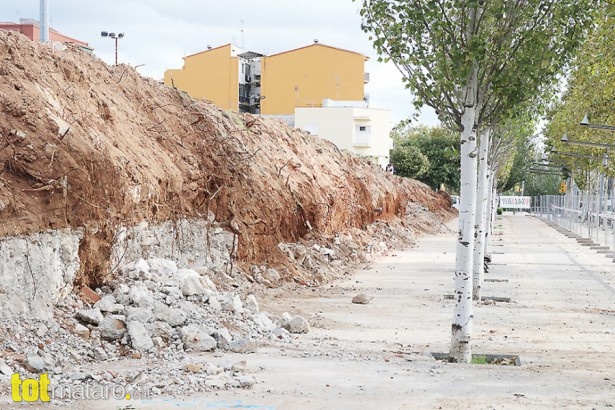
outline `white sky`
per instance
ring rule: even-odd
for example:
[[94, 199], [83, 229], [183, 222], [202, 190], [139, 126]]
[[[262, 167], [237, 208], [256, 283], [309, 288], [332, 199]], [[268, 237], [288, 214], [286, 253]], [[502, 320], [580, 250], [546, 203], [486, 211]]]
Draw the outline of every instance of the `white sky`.
[[[366, 62], [365, 70], [370, 73], [370, 82], [364, 91], [370, 95], [370, 107], [390, 109], [393, 123], [412, 116], [411, 94], [403, 85], [400, 74], [392, 64], [379, 63], [366, 34], [360, 30], [359, 1], [345, 0], [106, 0], [48, 0], [51, 27], [64, 34], [89, 43], [95, 50], [95, 54], [111, 65], [114, 61], [114, 40], [100, 37], [100, 31], [125, 32], [125, 37], [119, 41], [119, 62], [134, 65], [144, 64], [137, 70], [143, 75], [161, 79], [166, 68], [182, 68], [183, 56], [204, 50], [209, 45], [214, 47], [229, 43], [265, 54], [272, 54], [308, 45], [316, 38], [321, 43], [362, 53], [370, 57], [370, 61]], [[20, 18], [39, 20], [39, 0], [0, 0], [0, 21], [18, 22]], [[419, 117], [418, 123], [435, 126], [439, 124], [434, 112], [427, 106]]]

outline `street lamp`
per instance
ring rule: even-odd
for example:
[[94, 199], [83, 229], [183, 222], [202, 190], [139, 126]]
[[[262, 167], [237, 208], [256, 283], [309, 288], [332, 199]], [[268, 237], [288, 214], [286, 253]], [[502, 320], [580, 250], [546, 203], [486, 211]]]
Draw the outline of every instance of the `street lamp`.
[[551, 161], [551, 162], [544, 163], [546, 162], [534, 162], [530, 165], [535, 166], [539, 166], [555, 168], [561, 168], [565, 166], [565, 164], [561, 163], [556, 163]]
[[124, 33], [118, 33], [103, 31], [101, 31], [101, 37], [107, 37], [115, 40], [115, 65], [118, 65], [118, 40], [124, 37]]
[[615, 148], [615, 145], [599, 143], [588, 142], [584, 141], [579, 141], [569, 140], [567, 134], [564, 134], [560, 141], [567, 144], [583, 146], [589, 147], [610, 148]]
[[607, 155], [606, 151], [603, 157], [599, 157], [591, 155], [580, 154], [576, 153], [564, 152], [558, 151], [554, 148], [550, 150], [552, 154], [554, 154], [568, 156], [580, 158], [599, 159], [603, 159], [603, 165], [606, 166], [609, 158], [608, 153]]
[[584, 117], [580, 123], [581, 126], [586, 126], [590, 128], [602, 129], [606, 130], [615, 131], [615, 126], [606, 125], [592, 124], [589, 123], [588, 116], [586, 113]]

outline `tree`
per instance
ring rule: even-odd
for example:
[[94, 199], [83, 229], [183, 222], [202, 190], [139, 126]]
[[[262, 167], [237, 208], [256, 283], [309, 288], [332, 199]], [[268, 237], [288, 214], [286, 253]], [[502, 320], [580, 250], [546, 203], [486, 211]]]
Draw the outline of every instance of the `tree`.
[[418, 147], [409, 145], [402, 145], [394, 148], [391, 152], [390, 159], [395, 169], [395, 173], [401, 176], [418, 179], [427, 172], [430, 166], [430, 161], [421, 151]]
[[590, 0], [521, 0], [517, 1], [453, 0], [363, 0], [360, 13], [363, 18], [362, 28], [369, 34], [375, 48], [381, 58], [392, 61], [402, 73], [406, 85], [416, 97], [414, 104], [419, 108], [424, 104], [434, 108], [443, 124], [460, 132], [461, 178], [459, 233], [456, 254], [455, 285], [456, 304], [452, 327], [450, 355], [453, 361], [467, 362], [471, 360], [470, 343], [473, 317], [471, 280], [476, 202], [477, 170], [477, 130], [490, 127], [510, 116], [517, 105], [536, 100], [555, 83], [557, 75], [578, 44], [584, 31], [590, 20], [588, 12], [594, 3]]
[[[566, 156], [552, 155], [557, 161], [565, 163], [572, 172], [572, 176], [580, 186], [584, 186], [588, 172], [601, 167], [601, 158], [604, 153], [604, 149], [575, 146], [567, 146], [559, 140], [566, 133], [570, 140], [609, 144], [613, 144], [613, 133], [582, 127], [579, 124], [584, 114], [588, 114], [591, 123], [600, 124], [615, 124], [615, 69], [615, 8], [612, 1], [608, 1], [596, 16], [594, 29], [580, 50], [572, 65], [566, 91], [558, 102], [551, 107], [545, 132], [547, 147], [553, 147], [560, 151], [573, 151], [580, 154], [596, 156], [598, 160]], [[607, 168], [602, 170], [607, 176], [615, 176], [615, 161], [610, 160]]]
[[525, 139], [515, 139], [514, 149], [515, 148], [509, 157], [508, 166], [504, 169], [507, 173], [502, 173], [498, 182], [498, 190], [503, 191], [507, 191], [511, 190], [517, 185], [528, 179], [529, 175], [529, 171], [533, 162], [537, 159], [533, 149], [533, 145], [532, 142]]
[[432, 127], [420, 126], [418, 127], [405, 127], [393, 135], [396, 147], [404, 146], [412, 146], [417, 148], [426, 156], [429, 161], [429, 168], [425, 173], [415, 178], [430, 186], [435, 190], [442, 184], [451, 192], [455, 194], [459, 192], [459, 169], [460, 165], [459, 146], [459, 134], [441, 127]]
[[554, 175], [550, 175], [534, 173], [530, 173], [525, 182], [525, 194], [529, 196], [548, 195], [556, 195], [560, 193], [561, 182], [564, 180], [564, 176]]

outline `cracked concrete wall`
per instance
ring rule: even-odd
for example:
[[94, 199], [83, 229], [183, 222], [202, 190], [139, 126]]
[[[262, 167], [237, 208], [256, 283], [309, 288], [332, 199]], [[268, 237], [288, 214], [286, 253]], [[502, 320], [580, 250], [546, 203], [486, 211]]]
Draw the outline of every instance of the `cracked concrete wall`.
[[52, 309], [55, 302], [69, 294], [72, 289], [74, 278], [80, 266], [78, 251], [83, 234], [81, 230], [64, 229], [22, 236], [17, 236], [0, 238], [0, 317], [26, 316], [43, 319], [49, 319], [52, 315]]
[[118, 230], [115, 243], [112, 249], [111, 260], [113, 269], [120, 269], [130, 263], [141, 259], [160, 258], [174, 260], [180, 268], [206, 267], [212, 270], [226, 270], [231, 258], [236, 250], [237, 240], [234, 234], [223, 229], [210, 218], [209, 220], [192, 218], [173, 221], [168, 221], [158, 224], [151, 224], [145, 221], [133, 227], [123, 227]]
[[[54, 304], [72, 291], [75, 276], [80, 266], [79, 245], [83, 235], [83, 230], [64, 229], [22, 236], [0, 238], [0, 317], [27, 317], [45, 319], [51, 318]], [[111, 260], [113, 268], [120, 268], [139, 259], [161, 258], [174, 260], [180, 268], [205, 267], [211, 270], [225, 272], [236, 249], [237, 240], [234, 234], [223, 229], [210, 218], [209, 220], [199, 219], [183, 219], [155, 224], [143, 222], [136, 226], [121, 228], [118, 232], [112, 250]]]

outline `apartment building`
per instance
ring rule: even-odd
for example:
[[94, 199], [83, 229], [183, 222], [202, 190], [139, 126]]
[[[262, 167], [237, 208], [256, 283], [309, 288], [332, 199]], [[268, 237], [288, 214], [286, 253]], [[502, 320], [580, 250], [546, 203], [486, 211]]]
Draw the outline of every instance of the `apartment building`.
[[364, 71], [364, 63], [367, 58], [362, 54], [314, 42], [307, 46], [268, 56], [259, 53], [243, 50], [231, 43], [184, 57], [184, 68], [166, 70], [164, 77], [164, 83], [182, 90], [195, 98], [210, 100], [224, 109], [268, 115], [294, 115], [295, 107], [316, 107], [321, 106], [323, 99], [342, 100], [364, 100], [364, 87], [369, 77]]

